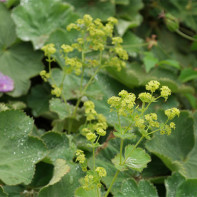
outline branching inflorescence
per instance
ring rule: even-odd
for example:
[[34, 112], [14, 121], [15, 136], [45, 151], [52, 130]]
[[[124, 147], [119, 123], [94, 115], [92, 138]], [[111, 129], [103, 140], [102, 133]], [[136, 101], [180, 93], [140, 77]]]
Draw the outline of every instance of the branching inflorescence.
[[[85, 15], [82, 19], [78, 19], [76, 23], [72, 23], [67, 26], [67, 31], [75, 30], [75, 31], [79, 32], [77, 42], [69, 45], [64, 43], [61, 48], [65, 64], [63, 68], [64, 77], [60, 86], [58, 86], [52, 78], [51, 62], [55, 61], [54, 54], [58, 51], [52, 43], [46, 45], [42, 49], [47, 57], [47, 60], [49, 64], [49, 71], [42, 70], [40, 74], [44, 81], [52, 80], [52, 89], [51, 93], [57, 97], [61, 97], [65, 102], [66, 106], [68, 104], [62, 93], [63, 87], [63, 82], [66, 76], [72, 73], [81, 77], [81, 81], [78, 99], [75, 108], [70, 116], [72, 119], [76, 118], [77, 111], [82, 98], [85, 94], [88, 87], [92, 84], [95, 77], [100, 70], [110, 66], [115, 68], [119, 71], [126, 66], [125, 60], [128, 60], [128, 55], [121, 45], [123, 41], [121, 37], [114, 37], [113, 34], [114, 26], [117, 22], [116, 18], [110, 17], [104, 25], [100, 19], [93, 20], [91, 16]], [[179, 116], [180, 111], [176, 108], [165, 110], [166, 120], [165, 122], [159, 121], [156, 113], [146, 113], [152, 103], [157, 102], [159, 98], [164, 98], [166, 102], [172, 91], [166, 86], [160, 86], [160, 82], [152, 80], [145, 85], [147, 92], [142, 92], [137, 97], [134, 93], [130, 93], [125, 90], [120, 91], [118, 96], [113, 96], [107, 100], [111, 110], [116, 112], [118, 123], [115, 127], [116, 131], [114, 134], [117, 138], [120, 138], [120, 152], [112, 161], [117, 169], [116, 173], [105, 195], [107, 197], [120, 171], [126, 170], [129, 168], [141, 172], [146, 166], [150, 159], [149, 155], [142, 149], [137, 147], [143, 139], [150, 140], [152, 135], [156, 132], [160, 132], [161, 135], [165, 134], [170, 135], [173, 129], [175, 129], [175, 124], [172, 120], [175, 116]], [[84, 124], [81, 127], [81, 135], [85, 136], [88, 142], [87, 144], [92, 150], [92, 167], [88, 166], [88, 161], [83, 150], [76, 150], [76, 161], [81, 165], [82, 169], [86, 174], [82, 182], [82, 188], [86, 191], [94, 189], [96, 190], [98, 196], [101, 196], [101, 179], [107, 175], [106, 169], [100, 166], [96, 166], [95, 157], [95, 150], [100, 146], [99, 139], [107, 134], [107, 120], [103, 115], [96, 112], [94, 102], [87, 100], [89, 101], [84, 102], [84, 108], [86, 120]], [[138, 167], [132, 168], [132, 161], [138, 159], [133, 157], [133, 152], [138, 151], [145, 159], [144, 163]], [[133, 145], [128, 145], [123, 151], [124, 145], [124, 139], [130, 139], [137, 138], [134, 127], [138, 129], [137, 130], [141, 136], [137, 142]], [[84, 79], [85, 71], [89, 69], [93, 69], [93, 73], [89, 78], [88, 82], [84, 85]], [[123, 118], [127, 119], [128, 124], [123, 126], [121, 124], [121, 119]], [[72, 120], [68, 132], [68, 134], [72, 133]], [[96, 56], [89, 56], [87, 55], [92, 52], [96, 52]], [[76, 51], [79, 55], [73, 57], [73, 52]]]

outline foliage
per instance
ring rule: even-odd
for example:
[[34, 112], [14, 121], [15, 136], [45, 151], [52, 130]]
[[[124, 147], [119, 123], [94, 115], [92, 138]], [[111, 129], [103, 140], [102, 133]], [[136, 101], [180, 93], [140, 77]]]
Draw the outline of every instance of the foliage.
[[40, 197], [51, 196], [70, 196], [82, 197], [94, 196], [105, 197], [109, 196], [120, 197], [127, 196], [146, 197], [163, 196], [170, 197], [195, 196], [197, 192], [196, 152], [197, 130], [197, 99], [196, 95], [197, 83], [197, 58], [196, 53], [197, 47], [196, 2], [192, 0], [149, 1], [145, 0], [86, 0], [82, 1], [70, 0], [1, 0], [0, 5], [0, 34], [0, 130], [1, 135], [0, 166], [0, 196], [36, 196]]

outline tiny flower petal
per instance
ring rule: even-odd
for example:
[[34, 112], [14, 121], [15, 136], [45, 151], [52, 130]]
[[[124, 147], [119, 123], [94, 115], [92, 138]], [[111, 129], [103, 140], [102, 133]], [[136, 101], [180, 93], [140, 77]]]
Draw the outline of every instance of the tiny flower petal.
[[13, 90], [14, 88], [14, 81], [9, 77], [5, 75], [3, 75], [0, 71], [0, 92], [9, 92]]

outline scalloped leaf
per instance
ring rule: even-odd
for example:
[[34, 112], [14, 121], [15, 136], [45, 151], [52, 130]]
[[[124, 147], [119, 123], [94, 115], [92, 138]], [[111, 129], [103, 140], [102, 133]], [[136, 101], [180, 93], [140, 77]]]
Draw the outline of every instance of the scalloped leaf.
[[49, 163], [54, 162], [58, 159], [62, 159], [68, 161], [72, 161], [73, 158], [75, 154], [76, 148], [75, 144], [72, 141], [71, 137], [66, 136], [66, 134], [64, 133], [51, 132], [47, 132], [41, 137], [42, 139], [45, 143], [46, 144], [49, 151], [47, 158], [50, 159]]
[[75, 197], [90, 197], [97, 196], [98, 195], [96, 189], [88, 190], [88, 191], [84, 189], [81, 187], [77, 188], [77, 190], [75, 192]]
[[166, 197], [175, 197], [176, 195], [177, 188], [185, 181], [185, 178], [181, 175], [178, 173], [174, 173], [173, 175], [168, 177], [165, 181], [166, 193]]
[[197, 154], [196, 147], [197, 145], [194, 140], [194, 123], [193, 119], [188, 112], [184, 111], [186, 112], [181, 112], [180, 117], [175, 119], [174, 121], [176, 125], [176, 129], [174, 130], [170, 136], [162, 136], [158, 133], [156, 133], [151, 141], [146, 143], [146, 146], [148, 150], [158, 156], [165, 164], [171, 171], [178, 171], [184, 176], [188, 178], [197, 178], [197, 174], [195, 169], [197, 168]]
[[145, 149], [140, 148], [136, 148], [135, 150], [134, 145], [129, 145], [125, 147], [125, 165], [133, 170], [135, 170], [141, 172], [146, 166], [147, 168], [147, 162], [148, 164], [151, 160], [150, 156], [143, 150]]
[[0, 142], [1, 146], [0, 153], [1, 160], [0, 163], [0, 179], [5, 183], [9, 185], [13, 185], [22, 183], [26, 184], [30, 183], [33, 177], [34, 173], [35, 164], [41, 160], [46, 156], [46, 150], [45, 146], [42, 141], [37, 138], [28, 136], [33, 128], [33, 120], [20, 111], [5, 111], [0, 113], [0, 133], [1, 137]]
[[32, 114], [36, 117], [38, 117], [45, 114], [49, 111], [49, 101], [52, 96], [51, 93], [50, 88], [48, 84], [46, 84], [40, 85], [40, 84], [31, 88], [31, 91], [29, 95], [28, 93], [27, 100], [28, 108], [29, 106], [32, 110]]
[[71, 115], [74, 110], [74, 106], [69, 104], [69, 103], [66, 104], [65, 102], [58, 98], [53, 98], [49, 101], [50, 105], [49, 106], [51, 111], [52, 111], [58, 114], [59, 118], [62, 120], [70, 116], [71, 116]]
[[142, 17], [139, 13], [139, 9], [140, 11], [143, 7], [143, 3], [142, 0], [129, 0], [129, 4], [127, 4], [123, 5], [123, 4], [118, 6], [118, 12], [115, 14], [121, 18], [127, 19], [128, 20], [132, 22], [132, 27], [136, 27], [139, 26], [142, 21]]
[[61, 178], [65, 175], [70, 171], [70, 167], [67, 165], [65, 160], [61, 159], [57, 159], [54, 163], [54, 169], [53, 176], [49, 183], [48, 183], [46, 187], [51, 186], [49, 185], [53, 185], [61, 180]]
[[8, 196], [4, 191], [2, 187], [0, 185], [0, 196], [3, 197], [8, 197]]
[[60, 0], [30, 0], [32, 1], [21, 0], [20, 5], [15, 8], [12, 15], [16, 25], [16, 29], [18, 37], [25, 41], [32, 41], [34, 48], [37, 49], [41, 48], [47, 40], [52, 32], [58, 28], [64, 28], [70, 23], [76, 20], [79, 17], [72, 12], [72, 7], [65, 3]]
[[124, 181], [123, 182], [121, 187], [121, 191], [114, 195], [114, 197], [126, 197], [130, 196], [141, 197], [158, 197], [157, 191], [153, 184], [150, 183], [150, 182], [143, 180], [142, 180], [137, 184], [135, 180], [133, 179], [129, 179]]
[[69, 165], [70, 167], [70, 172], [63, 176], [61, 180], [53, 185], [50, 185], [41, 189], [38, 196], [40, 197], [44, 197], [48, 196], [53, 197], [61, 196], [68, 197], [74, 196], [74, 193], [76, 189], [80, 186], [79, 180], [84, 176], [84, 171], [83, 173], [79, 165], [73, 163]]
[[14, 44], [16, 40], [15, 27], [14, 23], [11, 18], [10, 15], [9, 11], [7, 10], [3, 4], [0, 4], [0, 18], [2, 18], [5, 20], [0, 20], [0, 24], [1, 28], [0, 33], [0, 69], [3, 74], [7, 75], [14, 80], [14, 90], [8, 94], [12, 96], [17, 97], [26, 94], [30, 86], [30, 78], [37, 75], [43, 68], [41, 61], [42, 55], [42, 53], [38, 52], [34, 52], [31, 45], [26, 43], [22, 43]]
[[165, 185], [167, 192], [166, 197], [191, 197], [196, 196], [197, 189], [197, 179], [185, 179], [184, 177], [177, 173], [174, 173], [172, 176], [168, 177], [165, 181]]
[[87, 14], [91, 15], [92, 17], [96, 19], [96, 18], [100, 18], [101, 20], [105, 20], [109, 17], [114, 16], [115, 12], [115, 5], [113, 2], [109, 1], [104, 1], [96, 0], [92, 1], [86, 0], [81, 1], [75, 0], [64, 0], [64, 1], [69, 3], [73, 5], [75, 7], [77, 14], [78, 12], [80, 16]]

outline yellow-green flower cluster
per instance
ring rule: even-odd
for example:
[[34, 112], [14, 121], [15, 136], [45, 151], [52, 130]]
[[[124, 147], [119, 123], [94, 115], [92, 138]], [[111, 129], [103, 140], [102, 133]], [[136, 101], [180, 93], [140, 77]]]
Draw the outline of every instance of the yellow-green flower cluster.
[[106, 168], [101, 167], [97, 167], [95, 171], [98, 172], [99, 177], [105, 177], [107, 174], [106, 170], [104, 169]]
[[166, 86], [162, 86], [161, 89], [161, 97], [165, 98], [165, 101], [169, 98], [167, 97], [171, 95], [171, 90]]
[[81, 150], [77, 150], [76, 153], [76, 157], [77, 155], [76, 161], [79, 161], [79, 163], [83, 164], [85, 161], [86, 160], [84, 152]]
[[117, 111], [119, 115], [126, 116], [128, 112], [131, 113], [134, 106], [135, 105], [135, 101], [136, 97], [133, 93], [129, 93], [125, 90], [123, 90], [119, 93], [119, 97], [115, 96], [112, 96], [112, 97], [108, 99], [108, 103], [113, 111], [114, 108]]
[[108, 59], [105, 64], [107, 64], [105, 65], [111, 67], [116, 68], [117, 71], [121, 71], [121, 69], [126, 67], [126, 63], [123, 61], [119, 59], [121, 58], [115, 57], [111, 57], [110, 59], [109, 57], [109, 61]]
[[151, 114], [146, 114], [145, 117], [145, 119], [148, 123], [149, 127], [153, 128], [151, 127], [157, 127], [158, 128], [160, 126], [158, 121], [157, 120], [157, 114], [155, 113], [149, 113]]
[[86, 173], [88, 174], [84, 177], [82, 184], [83, 189], [88, 190], [89, 190], [93, 189], [97, 187], [99, 188], [101, 187], [101, 183], [100, 182], [103, 176], [104, 178], [107, 174], [106, 170], [104, 170], [106, 169], [102, 167], [98, 167], [93, 171], [94, 170], [90, 170]]
[[[85, 108], [86, 120], [91, 123], [88, 123], [82, 130], [82, 134], [86, 136], [87, 140], [92, 142], [93, 143], [97, 137], [97, 135], [100, 136], [105, 136], [106, 134], [107, 124], [106, 119], [102, 114], [98, 114], [95, 110], [95, 106], [93, 102], [91, 101], [87, 101], [83, 103]], [[94, 133], [96, 130], [96, 134]]]
[[95, 110], [95, 106], [93, 102], [91, 101], [86, 101], [85, 103], [84, 101], [85, 112], [87, 120], [88, 121], [95, 120], [96, 118], [97, 112]]
[[139, 94], [139, 99], [144, 103], [150, 103], [155, 101], [155, 99], [150, 93], [144, 92]]
[[62, 93], [61, 87], [60, 89], [56, 84], [55, 86], [53, 83], [52, 88], [54, 89], [51, 90], [51, 94], [57, 96], [55, 97], [60, 97]]
[[121, 37], [113, 37], [112, 40], [112, 44], [115, 45], [112, 49], [111, 47], [111, 52], [113, 52], [119, 56], [120, 58], [120, 59], [124, 60], [128, 60], [128, 54], [126, 50], [124, 50], [122, 46], [121, 45], [121, 44], [123, 41]]
[[83, 171], [87, 171], [87, 161], [85, 157], [84, 151], [78, 149], [76, 152], [76, 162], [77, 160], [80, 164]]
[[82, 35], [86, 34], [87, 35], [82, 38], [79, 38], [78, 41], [78, 47], [76, 44], [75, 46], [78, 50], [79, 46], [84, 44], [84, 42], [87, 42], [90, 49], [97, 51], [103, 51], [105, 48], [107, 37], [112, 37], [113, 30], [114, 28], [114, 24], [118, 22], [117, 21], [115, 18], [109, 18], [107, 23], [104, 25], [99, 18], [94, 20], [93, 19], [90, 15], [83, 15], [85, 16], [81, 19], [79, 19], [75, 22], [77, 23], [72, 23], [66, 27], [68, 31], [74, 29], [81, 32]]
[[170, 135], [172, 131], [172, 129], [175, 129], [176, 127], [174, 122], [170, 122], [169, 126], [168, 124], [164, 125], [162, 129], [160, 130], [160, 134], [164, 135], [165, 134]]
[[[116, 111], [119, 115], [126, 116], [126, 117], [131, 119], [132, 126], [134, 126], [138, 128], [140, 132], [145, 138], [150, 139], [149, 133], [153, 133], [148, 131], [151, 130], [156, 129], [156, 131], [160, 131], [161, 134], [165, 134], [170, 135], [173, 128], [174, 130], [175, 128], [175, 123], [173, 122], [168, 123], [168, 121], [173, 119], [175, 116], [179, 116], [180, 112], [177, 108], [174, 108], [166, 110], [165, 113], [167, 115], [168, 119], [165, 124], [161, 123], [157, 120], [158, 118], [156, 113], [152, 113], [146, 114], [146, 112], [149, 106], [152, 102], [156, 102], [160, 97], [164, 97], [166, 100], [171, 93], [170, 89], [166, 86], [162, 86], [161, 89], [161, 95], [157, 97], [154, 97], [153, 94], [156, 90], [159, 90], [160, 83], [158, 81], [154, 81], [152, 80], [146, 84], [146, 90], [150, 91], [152, 93], [144, 92], [140, 93], [138, 98], [142, 101], [142, 105], [137, 105], [136, 107], [136, 99], [135, 95], [124, 90], [122, 90], [119, 94], [119, 96], [112, 96], [112, 97], [108, 99], [108, 104], [110, 104], [111, 109]], [[121, 40], [116, 41], [115, 39], [116, 42], [121, 42]], [[128, 130], [127, 128], [126, 133]]]
[[150, 92], [153, 93], [158, 89], [159, 89], [160, 83], [157, 81], [153, 81], [153, 80], [149, 82], [148, 83], [146, 86], [146, 90], [152, 91]]
[[70, 68], [67, 69], [68, 73], [74, 71], [76, 75], [80, 75], [81, 73], [82, 64], [80, 60], [77, 58], [73, 58], [65, 57], [65, 63], [66, 65], [70, 65]]
[[44, 52], [45, 56], [48, 56], [49, 57], [55, 53], [56, 53], [56, 49], [54, 44], [52, 43], [50, 44], [48, 44], [44, 46], [41, 48]]
[[46, 82], [47, 82], [50, 77], [50, 73], [48, 73], [44, 70], [43, 69], [40, 73], [41, 78]]
[[[77, 43], [75, 43], [71, 44], [72, 48], [77, 49], [80, 53], [83, 49], [83, 51], [91, 51], [89, 50], [98, 51], [103, 51], [106, 47], [108, 38], [111, 38], [113, 46], [110, 47], [110, 51], [112, 54], [108, 59], [108, 60], [103, 63], [102, 66], [108, 66], [116, 68], [119, 71], [126, 65], [124, 61], [124, 60], [128, 60], [128, 55], [121, 45], [123, 41], [121, 37], [113, 37], [113, 33], [114, 27], [118, 20], [112, 17], [108, 18], [107, 23], [103, 24], [100, 19], [96, 18], [98, 19], [93, 20], [93, 18], [89, 15], [84, 15], [83, 19], [78, 19], [76, 22], [71, 24], [67, 26], [67, 30], [69, 31], [73, 29], [80, 31], [81, 35], [82, 36], [77, 39]], [[92, 64], [88, 65], [94, 67], [100, 65], [97, 63], [96, 64]]]
[[172, 120], [175, 116], [179, 116], [180, 114], [180, 110], [176, 108], [170, 108], [172, 109], [165, 110], [165, 115], [169, 118], [167, 119]]
[[69, 46], [71, 45], [65, 45], [64, 43], [61, 47], [65, 53], [68, 53], [73, 51], [74, 50], [73, 47]]

